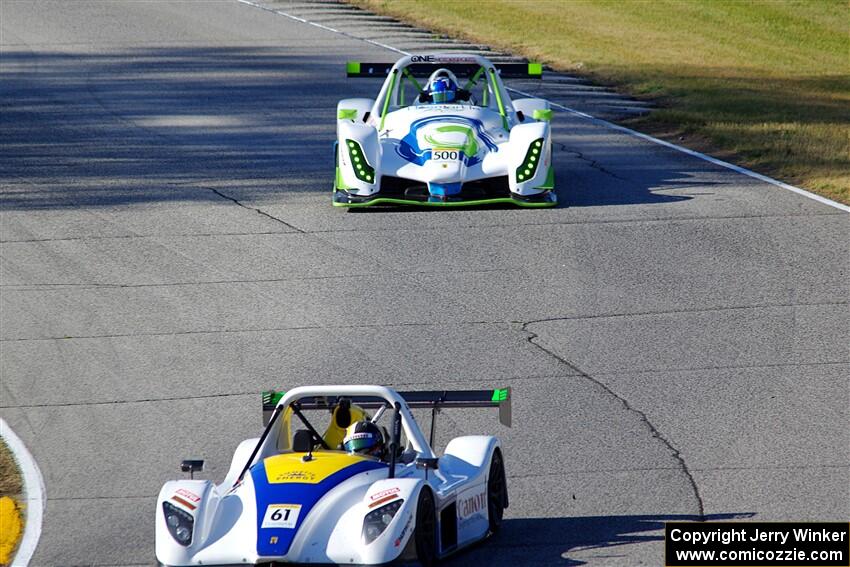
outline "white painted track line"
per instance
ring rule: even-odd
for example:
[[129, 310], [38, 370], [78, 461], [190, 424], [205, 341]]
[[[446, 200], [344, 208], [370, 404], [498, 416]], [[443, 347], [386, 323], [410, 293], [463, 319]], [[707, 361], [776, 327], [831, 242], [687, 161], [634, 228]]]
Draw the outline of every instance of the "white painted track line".
[[12, 567], [27, 567], [36, 549], [41, 534], [45, 493], [43, 478], [34, 459], [22, 441], [14, 432], [5, 420], [0, 417], [0, 436], [8, 446], [13, 454], [20, 468], [24, 483], [25, 523], [24, 533], [16, 554], [11, 563]]
[[[602, 126], [675, 150], [761, 181], [793, 192], [826, 205], [836, 208], [845, 212], [850, 212], [850, 207], [795, 186], [780, 181], [725, 161], [713, 157], [610, 122], [554, 102], [549, 101], [552, 107], [590, 121]], [[237, 0], [238, 2], [283, 16], [299, 22], [361, 41], [404, 55], [412, 55], [410, 53], [383, 43], [359, 37], [279, 10], [275, 10], [247, 0]], [[508, 90], [524, 96], [534, 96], [508, 86]]]

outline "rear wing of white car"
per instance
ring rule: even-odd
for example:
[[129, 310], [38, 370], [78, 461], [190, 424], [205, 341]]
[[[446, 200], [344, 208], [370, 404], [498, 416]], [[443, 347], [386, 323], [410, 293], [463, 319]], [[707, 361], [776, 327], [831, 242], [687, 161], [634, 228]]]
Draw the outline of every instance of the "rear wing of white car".
[[[512, 415], [511, 404], [511, 387], [487, 390], [454, 390], [398, 392], [410, 409], [423, 408], [435, 411], [447, 408], [485, 408], [498, 407], [500, 423], [511, 428]], [[298, 405], [301, 410], [315, 409], [330, 410], [336, 407], [343, 398], [364, 409], [378, 409], [387, 405], [386, 401], [375, 397], [359, 396], [312, 396], [298, 399]], [[286, 392], [271, 390], [262, 393], [263, 411], [263, 423], [267, 424], [278, 403]]]
[[[405, 68], [405, 73], [414, 77], [427, 78], [438, 68], [447, 68], [459, 77], [473, 76], [481, 66], [476, 63], [441, 63], [437, 66], [431, 63], [412, 63]], [[514, 63], [496, 64], [495, 67], [501, 78], [542, 79], [543, 67], [541, 63], [529, 62], [525, 63]], [[386, 78], [394, 64], [390, 63], [367, 63], [355, 61], [349, 61], [346, 65], [347, 78]]]

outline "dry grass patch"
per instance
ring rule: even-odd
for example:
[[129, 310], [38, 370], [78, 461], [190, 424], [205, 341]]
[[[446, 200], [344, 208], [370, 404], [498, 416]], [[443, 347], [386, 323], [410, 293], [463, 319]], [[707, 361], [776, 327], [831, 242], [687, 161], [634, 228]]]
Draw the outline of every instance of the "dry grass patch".
[[9, 563], [21, 537], [23, 528], [22, 519], [18, 502], [22, 496], [23, 488], [22, 479], [16, 462], [11, 452], [4, 442], [0, 439], [0, 565], [5, 565]]

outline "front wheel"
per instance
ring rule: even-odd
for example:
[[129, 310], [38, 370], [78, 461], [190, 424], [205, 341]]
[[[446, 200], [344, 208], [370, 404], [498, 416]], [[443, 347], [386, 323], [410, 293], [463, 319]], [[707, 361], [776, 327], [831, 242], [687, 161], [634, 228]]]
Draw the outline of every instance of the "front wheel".
[[488, 510], [490, 533], [498, 533], [503, 519], [504, 510], [507, 506], [507, 489], [505, 473], [503, 461], [500, 451], [496, 448], [492, 457], [487, 485], [488, 491]]
[[436, 515], [434, 501], [433, 497], [429, 489], [423, 488], [420, 493], [417, 505], [416, 518], [416, 526], [414, 535], [417, 558], [422, 567], [431, 567], [435, 565], [437, 560], [437, 548]]

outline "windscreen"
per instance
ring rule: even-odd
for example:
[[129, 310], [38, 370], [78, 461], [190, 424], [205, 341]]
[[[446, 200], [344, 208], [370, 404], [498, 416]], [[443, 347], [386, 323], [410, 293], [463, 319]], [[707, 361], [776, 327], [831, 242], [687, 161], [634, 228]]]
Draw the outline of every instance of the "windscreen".
[[[476, 64], [417, 63], [413, 63], [402, 69], [396, 82], [390, 103], [392, 110], [414, 105], [449, 104], [457, 104], [497, 109], [489, 79], [484, 68]], [[455, 91], [450, 100], [434, 95], [430, 79], [441, 70], [449, 71], [454, 83]], [[439, 73], [441, 77], [447, 73]]]

